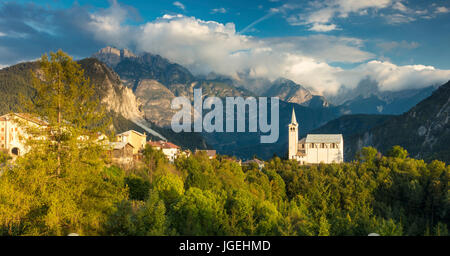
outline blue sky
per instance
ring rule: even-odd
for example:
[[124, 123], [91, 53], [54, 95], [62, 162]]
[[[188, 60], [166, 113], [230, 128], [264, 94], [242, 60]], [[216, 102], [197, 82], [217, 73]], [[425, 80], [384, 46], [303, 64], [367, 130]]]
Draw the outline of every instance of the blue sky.
[[[91, 1], [47, 0], [34, 4], [30, 1], [0, 1], [0, 65], [10, 65], [17, 62], [37, 58], [44, 52], [61, 48], [78, 58], [87, 57], [103, 46], [112, 45], [156, 53], [187, 66], [195, 73], [207, 73], [212, 71], [229, 75], [245, 72], [251, 75], [273, 79], [277, 76], [284, 76], [322, 92], [335, 90], [341, 85], [354, 86], [365, 76], [370, 76], [387, 89], [423, 86], [419, 85], [407, 85], [399, 80], [411, 77], [418, 83], [435, 83], [449, 78], [450, 56], [450, 2], [441, 0], [431, 1], [393, 0], [337, 0], [315, 1], [266, 0], [254, 1], [219, 0], [215, 1], [191, 0], [169, 1], [165, 0], [137, 1]], [[279, 65], [261, 65], [260, 62], [279, 62]], [[392, 76], [386, 76], [386, 70], [397, 70]]]

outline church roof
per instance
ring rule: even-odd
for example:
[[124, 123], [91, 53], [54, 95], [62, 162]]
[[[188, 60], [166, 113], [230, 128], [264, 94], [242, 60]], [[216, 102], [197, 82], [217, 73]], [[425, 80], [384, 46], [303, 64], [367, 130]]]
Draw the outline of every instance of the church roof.
[[296, 118], [295, 112], [293, 107], [292, 112], [291, 123], [297, 123]]
[[341, 143], [343, 140], [342, 134], [308, 134], [305, 141], [307, 143]]

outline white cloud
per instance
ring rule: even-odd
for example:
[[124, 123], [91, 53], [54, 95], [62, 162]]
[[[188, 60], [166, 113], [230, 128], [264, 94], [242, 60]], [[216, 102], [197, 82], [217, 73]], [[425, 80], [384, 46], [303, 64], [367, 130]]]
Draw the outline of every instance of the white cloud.
[[308, 30], [319, 32], [326, 32], [334, 30], [336, 30], [337, 26], [334, 24], [326, 24], [314, 23], [310, 29]]
[[[292, 25], [297, 26], [307, 26], [309, 30], [319, 32], [327, 32], [339, 29], [338, 23], [339, 19], [343, 19], [347, 18], [351, 15], [357, 15], [362, 16], [367, 15], [383, 17], [388, 24], [394, 25], [412, 22], [421, 19], [428, 19], [435, 18], [437, 14], [450, 12], [447, 7], [437, 7], [435, 4], [425, 8], [421, 7], [415, 7], [407, 6], [408, 2], [403, 0], [330, 0], [326, 1], [313, 1], [302, 7], [293, 5], [291, 6], [296, 7], [289, 10], [296, 9], [297, 13], [291, 13], [285, 16], [286, 20]], [[434, 13], [434, 15], [426, 15], [429, 13]]]
[[382, 15], [385, 19], [388, 24], [396, 25], [399, 24], [407, 23], [417, 20], [414, 17], [398, 13], [394, 14], [386, 15]]
[[371, 61], [361, 65], [352, 70], [346, 71], [349, 81], [341, 80], [342, 82], [354, 85], [356, 81], [362, 80], [364, 76], [368, 76], [377, 81], [379, 84], [381, 90], [396, 90], [418, 88], [448, 81], [450, 78], [450, 70], [443, 70], [437, 69], [431, 66], [417, 65], [412, 65], [398, 66], [389, 62], [375, 61]]
[[420, 44], [416, 42], [408, 42], [404, 40], [403, 40], [399, 42], [395, 41], [383, 42], [377, 43], [377, 46], [381, 48], [385, 51], [388, 52], [398, 48], [403, 49], [414, 49], [420, 46]]
[[[27, 17], [42, 17], [33, 13], [44, 13], [53, 19], [44, 20], [37, 18], [32, 20], [41, 27], [55, 27], [57, 31], [67, 32], [57, 37], [48, 37], [45, 30], [36, 32], [45, 40], [30, 44], [36, 37], [23, 31], [1, 30], [11, 38], [12, 33], [25, 33], [28, 39], [18, 38], [12, 44], [0, 46], [1, 65], [14, 63], [23, 59], [35, 58], [45, 51], [64, 47], [71, 55], [84, 56], [105, 45], [134, 49], [160, 55], [185, 66], [197, 74], [208, 74], [210, 71], [239, 78], [239, 74], [247, 74], [254, 78], [274, 79], [284, 77], [323, 93], [334, 93], [342, 86], [352, 88], [368, 76], [376, 80], [384, 90], [394, 90], [425, 86], [450, 80], [450, 70], [442, 70], [429, 66], [414, 65], [398, 66], [386, 60], [382, 61], [373, 54], [365, 50], [366, 41], [356, 38], [331, 36], [320, 34], [301, 37], [257, 38], [238, 33], [233, 23], [221, 23], [213, 21], [207, 21], [181, 15], [165, 15], [153, 21], [136, 25], [127, 20], [136, 16], [131, 9], [112, 1], [110, 8], [89, 12], [82, 9], [68, 9], [71, 11], [53, 11], [49, 14], [48, 10], [29, 7], [24, 11]], [[295, 16], [291, 22], [298, 22], [312, 27], [316, 25], [330, 26], [336, 17], [351, 13], [361, 14], [368, 5], [362, 5], [358, 2], [353, 6], [342, 5], [330, 6], [317, 2], [314, 10], [323, 10], [310, 15], [311, 23]], [[249, 25], [246, 29], [250, 31], [254, 25], [272, 15], [279, 14], [284, 15], [295, 7], [287, 4], [272, 10], [261, 18]], [[409, 48], [418, 47], [417, 42], [387, 42], [380, 46], [386, 49]], [[357, 66], [350, 69], [336, 67], [335, 62], [350, 63]], [[16, 23], [15, 17], [8, 17]], [[68, 25], [67, 21], [75, 22]]]
[[392, 0], [335, 0], [333, 5], [337, 6], [337, 9], [341, 16], [342, 15], [347, 15], [350, 13], [354, 12], [358, 12], [358, 11], [371, 8], [378, 9], [386, 8], [392, 4]]
[[342, 37], [330, 36], [319, 34], [321, 35], [313, 35], [305, 37], [293, 37], [271, 38], [263, 40], [274, 49], [278, 51], [284, 51], [313, 58], [319, 61], [330, 63], [338, 62], [347, 63], [359, 63], [374, 58], [374, 54], [365, 51], [361, 49], [364, 45], [364, 41], [358, 38]]
[[408, 12], [409, 10], [404, 4], [399, 1], [397, 3], [396, 1], [393, 5], [393, 9], [403, 12]]
[[435, 11], [435, 13], [446, 13], [450, 12], [450, 9], [446, 8], [448, 7], [441, 6], [443, 7], [437, 7]]
[[[349, 14], [368, 15], [368, 9], [382, 9], [392, 5], [392, 0], [330, 0], [332, 1], [320, 2], [313, 2], [309, 4], [312, 6], [312, 11], [306, 13], [302, 13], [294, 15], [290, 15], [287, 19], [288, 22], [293, 25], [306, 25], [311, 28], [308, 29], [319, 32], [328, 32], [337, 29], [337, 26], [331, 21], [337, 17], [342, 18], [347, 18]], [[396, 8], [401, 8], [405, 6], [400, 3]]]
[[[335, 93], [342, 85], [353, 89], [359, 81], [369, 76], [377, 80], [383, 90], [394, 90], [414, 87], [427, 86], [434, 83], [446, 81], [450, 78], [450, 70], [443, 70], [418, 65], [398, 66], [390, 62], [373, 60], [376, 56], [369, 52], [363, 50], [365, 42], [361, 39], [320, 35], [304, 37], [276, 38], [256, 38], [238, 33], [233, 23], [224, 24], [213, 21], [207, 21], [181, 15], [165, 15], [155, 21], [132, 27], [125, 25], [120, 25], [121, 21], [113, 21], [106, 17], [96, 17], [96, 38], [101, 39], [107, 44], [113, 44], [125, 47], [133, 46], [139, 51], [144, 51], [158, 54], [187, 67], [196, 74], [207, 74], [213, 71], [220, 74], [228, 75], [238, 78], [240, 73], [245, 73], [254, 78], [261, 78], [275, 79], [279, 77], [285, 77], [322, 93]], [[363, 63], [352, 69], [345, 69], [330, 65], [333, 62]], [[392, 46], [385, 45], [385, 47], [416, 47], [416, 43], [399, 42]], [[112, 25], [118, 26], [111, 30]]]
[[226, 9], [222, 7], [223, 8], [216, 8], [211, 10], [211, 12], [212, 14], [217, 13], [222, 13], [222, 14], [227, 12], [227, 11]]
[[173, 2], [173, 5], [183, 10], [185, 10], [185, 8], [186, 10], [185, 5], [178, 1], [174, 1], [176, 2]]

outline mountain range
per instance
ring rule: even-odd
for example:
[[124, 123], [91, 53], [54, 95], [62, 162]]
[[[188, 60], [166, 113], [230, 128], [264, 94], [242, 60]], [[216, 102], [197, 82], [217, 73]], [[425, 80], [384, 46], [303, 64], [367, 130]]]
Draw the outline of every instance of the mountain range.
[[[352, 159], [356, 151], [364, 145], [374, 145], [385, 151], [394, 141], [410, 150], [412, 155], [425, 158], [430, 157], [435, 153], [441, 160], [442, 151], [438, 146], [440, 140], [433, 127], [437, 121], [428, 124], [425, 120], [426, 116], [420, 115], [424, 122], [422, 126], [410, 128], [422, 132], [407, 135], [423, 137], [422, 146], [418, 148], [401, 139], [403, 134], [395, 130], [401, 123], [401, 116], [408, 122], [415, 122], [410, 118], [406, 118], [411, 112], [410, 108], [421, 102], [417, 107], [423, 105], [422, 100], [439, 101], [433, 93], [438, 86], [432, 85], [414, 89], [395, 91], [381, 90], [378, 84], [368, 78], [352, 89], [341, 89], [337, 95], [321, 95], [310, 88], [303, 86], [285, 78], [279, 78], [273, 81], [262, 78], [252, 78], [245, 74], [239, 74], [239, 79], [213, 73], [206, 75], [194, 75], [188, 69], [161, 56], [148, 53], [136, 54], [129, 50], [106, 47], [88, 58], [78, 61], [95, 85], [97, 94], [114, 118], [114, 127], [118, 132], [128, 129], [134, 129], [148, 132], [150, 138], [158, 139], [162, 137], [189, 149], [215, 148], [221, 154], [233, 155], [243, 159], [248, 159], [255, 155], [262, 158], [270, 158], [274, 153], [283, 157], [287, 150], [287, 125], [290, 121], [291, 110], [295, 109], [300, 127], [300, 137], [310, 133], [340, 133], [344, 134], [346, 159]], [[222, 98], [240, 96], [280, 97], [280, 136], [277, 143], [269, 144], [260, 144], [260, 134], [247, 132], [239, 133], [175, 133], [169, 128], [172, 116], [177, 111], [170, 109], [171, 102], [175, 97], [185, 96], [193, 100], [193, 89], [201, 88], [204, 96], [213, 96]], [[0, 113], [14, 111], [18, 103], [17, 92], [31, 96], [29, 69], [35, 70], [39, 67], [35, 61], [19, 64], [0, 70], [0, 91], [6, 99], [0, 103]], [[429, 112], [429, 119], [437, 115], [430, 105], [425, 103], [425, 107], [419, 107], [415, 113]], [[391, 134], [395, 134], [396, 138], [390, 138]], [[384, 129], [393, 129], [392, 133]]]
[[[142, 104], [131, 89], [123, 85], [118, 75], [112, 69], [102, 62], [94, 58], [88, 58], [78, 61], [78, 62], [86, 75], [94, 85], [95, 94], [108, 111], [108, 115], [112, 118], [114, 132], [119, 133], [131, 129], [147, 133], [149, 139], [157, 140], [170, 138], [171, 141], [187, 148], [197, 148], [202, 149], [207, 148], [207, 143], [200, 135], [193, 133], [184, 133], [178, 134], [169, 129], [158, 126], [144, 118], [144, 112], [141, 110]], [[12, 111], [17, 112], [22, 111], [20, 99], [20, 95], [30, 98], [34, 95], [34, 91], [31, 85], [32, 76], [30, 71], [35, 72], [39, 72], [39, 62], [30, 62], [20, 63], [0, 70], [0, 92], [2, 96], [0, 103], [0, 114], [5, 114]]]

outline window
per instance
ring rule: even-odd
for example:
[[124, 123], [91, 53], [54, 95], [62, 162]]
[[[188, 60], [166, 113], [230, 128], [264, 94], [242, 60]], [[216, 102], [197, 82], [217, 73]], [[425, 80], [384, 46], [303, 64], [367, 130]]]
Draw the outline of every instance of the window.
[[311, 142], [310, 148], [314, 148], [314, 144], [312, 143]]
[[325, 148], [325, 143], [321, 143], [321, 148]]
[[301, 144], [302, 149], [306, 148], [305, 147], [305, 144]]
[[336, 148], [335, 143], [332, 143], [331, 146], [331, 148]]

